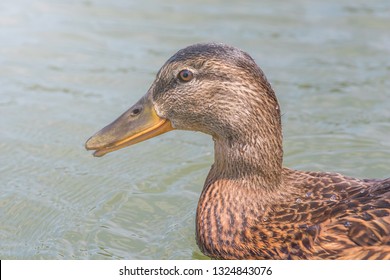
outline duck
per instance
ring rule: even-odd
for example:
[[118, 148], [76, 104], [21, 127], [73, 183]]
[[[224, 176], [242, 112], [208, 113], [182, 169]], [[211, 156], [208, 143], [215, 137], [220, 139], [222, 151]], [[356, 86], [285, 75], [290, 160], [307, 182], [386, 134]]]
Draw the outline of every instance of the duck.
[[390, 179], [359, 179], [332, 172], [294, 170], [283, 165], [281, 110], [275, 93], [262, 70], [248, 53], [237, 48], [221, 43], [199, 43], [183, 48], [176, 53], [161, 67], [149, 89], [142, 98], [114, 121], [89, 138], [85, 144], [86, 150], [94, 150], [94, 156], [100, 157], [106, 154], [173, 130], [187, 130], [205, 133], [211, 136], [214, 142], [214, 161], [205, 180], [196, 211], [195, 225], [197, 245], [204, 254], [213, 259], [261, 259], [265, 260], [288, 259], [390, 259]]

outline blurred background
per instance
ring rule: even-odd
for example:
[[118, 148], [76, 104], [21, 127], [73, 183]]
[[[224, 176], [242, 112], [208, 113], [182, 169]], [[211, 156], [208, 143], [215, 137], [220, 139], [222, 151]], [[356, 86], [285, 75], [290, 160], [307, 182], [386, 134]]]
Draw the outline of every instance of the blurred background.
[[0, 1], [0, 259], [204, 259], [195, 242], [195, 212], [199, 195], [213, 159], [213, 149], [210, 137], [199, 133], [176, 131], [100, 158], [95, 158], [84, 149], [84, 143], [91, 135], [116, 118], [146, 92], [162, 64], [179, 49], [197, 42], [224, 42], [249, 52], [264, 71], [276, 91], [283, 112], [285, 165], [297, 169], [336, 171], [352, 176], [385, 178], [390, 176], [390, 1], [338, 0], [318, 1], [299, 0], [282, 3], [270, 0], [233, 1], [225, 0], [204, 1], [58, 0], [17, 0]]

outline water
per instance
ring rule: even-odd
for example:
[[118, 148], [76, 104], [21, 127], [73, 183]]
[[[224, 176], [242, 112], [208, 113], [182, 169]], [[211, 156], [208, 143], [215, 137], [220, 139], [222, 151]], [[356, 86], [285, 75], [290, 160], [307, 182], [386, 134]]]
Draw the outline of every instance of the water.
[[390, 1], [315, 1], [301, 0], [279, 5], [274, 1], [183, 1], [163, 1], [87, 0], [83, 1], [37, 0], [19, 0], [0, 2], [0, 113], [0, 259], [204, 259], [196, 245], [194, 219], [197, 202], [204, 180], [213, 159], [212, 142], [209, 137], [198, 133], [176, 131], [100, 158], [95, 158], [82, 147], [86, 139], [115, 118], [146, 92], [160, 66], [177, 50], [195, 42], [220, 41], [234, 45], [249, 52], [263, 68], [278, 95], [283, 114], [285, 157], [285, 165], [299, 169], [338, 171], [352, 176], [384, 178], [390, 176], [390, 59]]

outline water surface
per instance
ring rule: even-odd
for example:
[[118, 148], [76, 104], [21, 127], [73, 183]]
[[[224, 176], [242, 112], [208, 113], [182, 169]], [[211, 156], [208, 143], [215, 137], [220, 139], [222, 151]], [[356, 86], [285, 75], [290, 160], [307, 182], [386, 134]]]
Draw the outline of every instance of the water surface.
[[369, 1], [316, 1], [300, 0], [280, 5], [275, 1], [163, 1], [87, 0], [83, 1], [37, 0], [20, 0], [0, 2], [0, 111], [2, 116], [0, 122], [0, 259], [204, 259], [196, 245], [194, 218], [198, 198], [213, 157], [211, 137], [197, 133], [176, 131], [100, 158], [95, 158], [82, 147], [88, 137], [118, 116], [145, 93], [161, 65], [177, 50], [192, 43], [214, 41], [232, 44], [250, 53], [264, 70], [277, 93], [283, 113], [285, 165], [297, 169], [338, 171], [351, 176], [384, 178], [390, 176], [390, 32], [390, 2], [385, 0]]

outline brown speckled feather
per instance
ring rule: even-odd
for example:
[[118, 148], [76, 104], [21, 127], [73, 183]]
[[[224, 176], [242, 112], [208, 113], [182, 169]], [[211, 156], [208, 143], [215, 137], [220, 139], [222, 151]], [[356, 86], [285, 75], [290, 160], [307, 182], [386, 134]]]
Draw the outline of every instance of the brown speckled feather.
[[[164, 64], [145, 97], [114, 122], [93, 136], [86, 144], [86, 148], [96, 150], [95, 155], [100, 155], [149, 138], [151, 129], [163, 124], [170, 124], [169, 128], [199, 131], [211, 135], [214, 141], [215, 161], [211, 168], [199, 200], [196, 219], [196, 236], [198, 245], [204, 254], [217, 259], [390, 259], [390, 179], [378, 180], [361, 180], [334, 173], [299, 171], [283, 168], [282, 130], [280, 108], [274, 92], [262, 71], [248, 54], [237, 49], [223, 44], [196, 44], [180, 50]], [[140, 123], [148, 128], [144, 134], [138, 127]], [[153, 127], [143, 120], [157, 120]], [[154, 112], [150, 118], [145, 112]], [[166, 127], [155, 135], [165, 131]]]
[[[230, 198], [223, 202], [215, 203], [219, 194], [214, 194], [213, 202], [207, 201], [217, 189], [229, 188], [226, 182], [221, 184], [214, 182], [213, 192], [208, 188], [204, 189], [198, 208], [198, 243], [206, 254], [214, 258], [231, 259], [390, 259], [390, 178], [382, 181], [374, 180], [359, 180], [332, 173], [310, 172], [301, 172], [285, 169], [285, 181], [288, 191], [284, 188], [282, 198], [272, 203], [262, 206], [258, 205], [249, 209], [236, 203]], [[226, 205], [229, 201], [234, 202]]]

